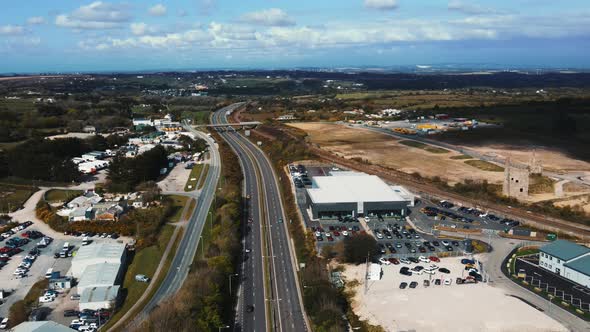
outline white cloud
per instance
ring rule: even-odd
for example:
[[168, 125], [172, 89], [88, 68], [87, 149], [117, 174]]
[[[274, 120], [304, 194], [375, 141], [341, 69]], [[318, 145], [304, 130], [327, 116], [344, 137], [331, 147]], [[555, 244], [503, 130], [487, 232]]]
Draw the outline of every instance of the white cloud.
[[155, 16], [162, 16], [166, 15], [167, 11], [167, 9], [164, 5], [160, 4], [157, 4], [150, 8], [149, 7], [149, 11], [150, 15]]
[[38, 25], [45, 24], [46, 22], [45, 18], [44, 18], [40, 16], [35, 16], [37, 17], [31, 17], [27, 20], [27, 24], [32, 25]]
[[107, 29], [122, 28], [124, 22], [130, 21], [131, 17], [127, 11], [127, 6], [113, 3], [106, 3], [99, 0], [88, 5], [82, 6], [77, 9], [70, 14], [62, 14], [57, 16], [55, 22], [56, 26], [77, 29]]
[[478, 4], [474, 3], [466, 3], [460, 0], [453, 0], [448, 3], [448, 9], [452, 11], [462, 12], [460, 13], [475, 15], [486, 14], [497, 13], [497, 11], [491, 8], [484, 7]]
[[24, 33], [25, 31], [23, 27], [22, 26], [14, 25], [3, 25], [5, 26], [0, 26], [0, 35], [20, 35]]
[[132, 23], [130, 27], [133, 34], [136, 35], [143, 35], [147, 33], [148, 29], [148, 25], [142, 22], [138, 22], [140, 23]]
[[241, 17], [241, 21], [247, 23], [258, 25], [267, 26], [290, 26], [295, 25], [295, 21], [288, 16], [283, 10], [276, 8], [270, 8], [272, 9], [263, 10], [255, 12], [246, 13]]
[[364, 3], [365, 7], [373, 9], [384, 10], [389, 10], [396, 9], [398, 6], [397, 0], [364, 0]]

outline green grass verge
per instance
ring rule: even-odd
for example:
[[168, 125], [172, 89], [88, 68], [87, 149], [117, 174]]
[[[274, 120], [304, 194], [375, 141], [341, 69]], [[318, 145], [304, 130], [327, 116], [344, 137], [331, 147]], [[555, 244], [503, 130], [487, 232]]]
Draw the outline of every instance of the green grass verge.
[[70, 198], [74, 196], [78, 196], [82, 194], [83, 192], [79, 190], [67, 190], [55, 189], [51, 189], [45, 193], [45, 200], [50, 203], [55, 202], [64, 202], [68, 200]]
[[480, 160], [466, 160], [465, 163], [469, 165], [477, 168], [481, 170], [495, 172], [503, 172], [504, 168], [489, 162]]
[[0, 184], [0, 213], [5, 213], [8, 211], [12, 212], [19, 209], [37, 189], [36, 187], [26, 185], [6, 184]]
[[416, 141], [410, 140], [403, 140], [398, 143], [408, 146], [417, 148], [422, 149], [428, 152], [438, 154], [449, 153], [450, 151], [445, 149], [436, 147]]
[[169, 223], [174, 223], [179, 221], [182, 215], [183, 210], [186, 203], [189, 197], [177, 195], [169, 195], [171, 196], [167, 196], [174, 202], [173, 205], [173, 210], [174, 210], [172, 214], [169, 218]]
[[202, 177], [201, 177], [202, 179], [199, 184], [198, 187], [198, 189], [202, 189], [205, 183], [205, 180], [207, 176], [209, 168], [209, 164], [205, 164], [203, 171]]
[[457, 156], [451, 156], [450, 159], [457, 160], [474, 159], [470, 156], [466, 155], [459, 155]]
[[[168, 243], [174, 231], [174, 226], [169, 225], [165, 225], [162, 229], [158, 240], [158, 244], [148, 247], [136, 252], [132, 262], [128, 267], [122, 287], [126, 289], [127, 293], [124, 302], [103, 329], [106, 331], [127, 313], [140, 298], [143, 295], [149, 284], [136, 281], [135, 274], [143, 274], [149, 277], [153, 277]], [[167, 270], [163, 270], [160, 275], [166, 275]], [[153, 288], [157, 290], [158, 286]]]
[[204, 166], [203, 164], [195, 164], [191, 171], [188, 179], [185, 185], [184, 190], [186, 192], [192, 191], [196, 190], [199, 179]]

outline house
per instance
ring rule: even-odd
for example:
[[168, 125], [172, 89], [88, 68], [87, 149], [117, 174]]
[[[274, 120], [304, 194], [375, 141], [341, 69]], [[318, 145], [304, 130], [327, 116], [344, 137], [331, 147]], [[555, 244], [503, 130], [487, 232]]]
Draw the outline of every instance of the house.
[[114, 221], [118, 220], [120, 216], [124, 214], [126, 206], [125, 202], [104, 202], [93, 205], [94, 213], [94, 220]]
[[577, 283], [586, 287], [590, 287], [590, 248], [565, 240], [557, 240], [540, 248], [539, 261], [539, 266], [544, 269], [548, 270], [565, 278], [573, 282]]

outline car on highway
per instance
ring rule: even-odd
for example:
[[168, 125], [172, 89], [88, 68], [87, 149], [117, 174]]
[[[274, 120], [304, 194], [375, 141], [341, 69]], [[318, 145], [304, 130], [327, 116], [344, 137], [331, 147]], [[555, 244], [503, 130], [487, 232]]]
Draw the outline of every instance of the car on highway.
[[248, 305], [246, 308], [246, 312], [251, 313], [254, 311], [254, 306], [252, 305]]

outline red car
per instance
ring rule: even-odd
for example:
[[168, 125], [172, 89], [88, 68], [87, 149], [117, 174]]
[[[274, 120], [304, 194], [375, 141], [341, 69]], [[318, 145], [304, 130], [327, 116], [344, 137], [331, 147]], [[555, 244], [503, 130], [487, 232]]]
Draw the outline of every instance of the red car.
[[336, 231], [333, 232], [334, 236], [340, 236], [340, 232]]
[[388, 259], [392, 264], [397, 265], [401, 264], [400, 263], [398, 259], [394, 258], [390, 258]]
[[434, 256], [430, 256], [429, 259], [431, 262], [440, 262], [440, 259], [438, 257]]
[[334, 240], [334, 238], [330, 236], [331, 237], [327, 237], [328, 241], [333, 242]]

